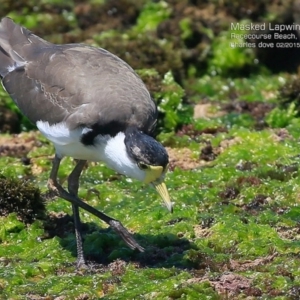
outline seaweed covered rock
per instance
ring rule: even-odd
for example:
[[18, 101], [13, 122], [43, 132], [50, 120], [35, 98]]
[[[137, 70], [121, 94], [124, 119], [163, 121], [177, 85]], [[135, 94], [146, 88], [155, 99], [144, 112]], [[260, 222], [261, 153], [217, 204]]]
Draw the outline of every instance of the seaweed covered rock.
[[26, 223], [32, 223], [35, 219], [39, 219], [44, 218], [45, 209], [45, 205], [40, 193], [39, 189], [32, 184], [24, 180], [20, 179], [7, 178], [0, 175], [0, 216], [6, 216], [11, 213], [15, 212], [20, 220]]
[[6, 107], [4, 105], [0, 104], [0, 133], [16, 133], [20, 132], [20, 121], [16, 112], [12, 111]]
[[279, 90], [280, 97], [279, 98], [281, 106], [285, 108], [291, 103], [294, 102], [299, 113], [300, 105], [300, 77], [298, 76], [286, 82]]

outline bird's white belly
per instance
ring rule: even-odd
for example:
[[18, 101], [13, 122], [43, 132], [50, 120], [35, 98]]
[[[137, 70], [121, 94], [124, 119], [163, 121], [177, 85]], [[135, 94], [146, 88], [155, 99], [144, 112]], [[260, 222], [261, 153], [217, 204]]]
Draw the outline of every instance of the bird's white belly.
[[80, 140], [82, 135], [90, 129], [84, 128], [80, 128], [73, 130], [68, 129], [64, 122], [53, 125], [49, 125], [49, 122], [38, 121], [36, 125], [43, 135], [53, 143], [55, 147], [57, 155], [61, 157], [68, 156], [77, 159], [93, 161], [100, 161], [104, 159], [104, 149], [107, 139], [108, 138], [103, 137], [103, 143], [99, 142], [99, 138], [98, 141], [97, 146], [86, 146], [82, 144]]
[[92, 161], [102, 161], [103, 159], [101, 152], [98, 147], [90, 146], [85, 146], [80, 142], [76, 142], [78, 143], [72, 143], [64, 145], [54, 143], [57, 155], [61, 157], [67, 156], [72, 157], [76, 159]]

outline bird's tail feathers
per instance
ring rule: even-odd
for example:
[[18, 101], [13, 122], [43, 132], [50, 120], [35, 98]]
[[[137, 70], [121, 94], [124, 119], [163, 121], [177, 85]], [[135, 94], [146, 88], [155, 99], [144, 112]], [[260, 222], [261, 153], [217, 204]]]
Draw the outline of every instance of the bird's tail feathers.
[[50, 44], [44, 40], [34, 35], [30, 31], [23, 27], [19, 25], [14, 23], [12, 19], [6, 17], [1, 20], [0, 25], [0, 76], [3, 77], [10, 72], [19, 67], [24, 66], [27, 60], [30, 60], [30, 57], [34, 51], [33, 52], [33, 48], [37, 49], [42, 46], [46, 46]]

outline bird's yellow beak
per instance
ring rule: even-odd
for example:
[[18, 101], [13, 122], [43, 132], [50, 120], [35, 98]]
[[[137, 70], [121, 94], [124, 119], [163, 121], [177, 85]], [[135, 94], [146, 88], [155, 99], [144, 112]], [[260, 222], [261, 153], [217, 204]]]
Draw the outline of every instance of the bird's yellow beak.
[[155, 183], [153, 183], [153, 184], [155, 188], [162, 198], [163, 199], [166, 206], [168, 210], [172, 213], [173, 211], [173, 206], [167, 190], [166, 184], [163, 182], [157, 184]]
[[147, 166], [149, 167], [146, 171], [146, 176], [144, 182], [148, 184], [152, 184], [155, 188], [162, 198], [168, 210], [172, 213], [173, 211], [173, 206], [165, 183], [161, 180], [160, 179], [165, 171], [162, 166]]

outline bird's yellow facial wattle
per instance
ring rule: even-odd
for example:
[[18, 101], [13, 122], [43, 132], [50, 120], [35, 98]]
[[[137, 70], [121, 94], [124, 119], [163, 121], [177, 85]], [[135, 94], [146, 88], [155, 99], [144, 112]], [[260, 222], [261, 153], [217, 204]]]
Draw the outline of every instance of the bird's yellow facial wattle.
[[145, 180], [144, 178], [144, 183], [149, 184], [155, 182], [155, 181], [160, 179], [163, 175], [164, 176], [165, 171], [162, 166], [158, 166], [144, 165], [144, 169], [146, 173]]
[[146, 175], [144, 181], [144, 183], [153, 185], [162, 198], [166, 206], [171, 213], [173, 209], [173, 208], [171, 200], [166, 186], [164, 182], [164, 177], [168, 167], [163, 168], [162, 166], [161, 166], [142, 165], [144, 166], [142, 166], [145, 171]]

